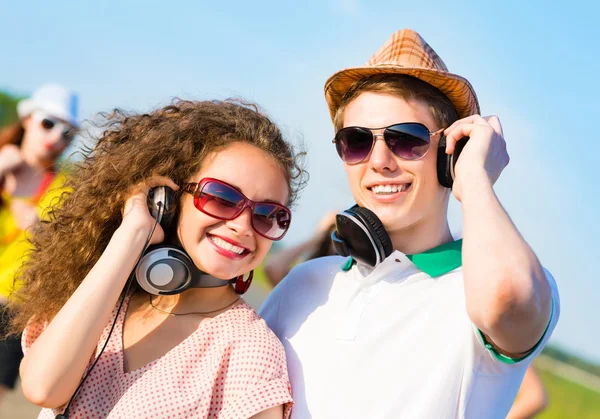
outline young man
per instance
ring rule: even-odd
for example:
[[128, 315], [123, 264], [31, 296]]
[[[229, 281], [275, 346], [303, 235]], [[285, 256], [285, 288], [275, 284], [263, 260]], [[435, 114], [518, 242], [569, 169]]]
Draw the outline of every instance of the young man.
[[[295, 404], [293, 419], [370, 418], [504, 418], [509, 411], [529, 362], [543, 349], [559, 317], [559, 298], [555, 282], [517, 230], [494, 193], [493, 186], [509, 160], [498, 117], [480, 117], [476, 94], [466, 79], [450, 73], [433, 49], [414, 31], [404, 30], [395, 33], [364, 67], [343, 70], [330, 77], [324, 90], [336, 131], [336, 142], [357, 205], [368, 208], [379, 218], [391, 240], [393, 252], [374, 268], [339, 257], [322, 258], [297, 266], [267, 299], [260, 313], [285, 345]], [[439, 184], [436, 168], [438, 143], [445, 135], [449, 155], [463, 136], [470, 137], [456, 165], [452, 190]], [[461, 203], [464, 216], [464, 240], [453, 241], [447, 221], [447, 205], [451, 191]]]

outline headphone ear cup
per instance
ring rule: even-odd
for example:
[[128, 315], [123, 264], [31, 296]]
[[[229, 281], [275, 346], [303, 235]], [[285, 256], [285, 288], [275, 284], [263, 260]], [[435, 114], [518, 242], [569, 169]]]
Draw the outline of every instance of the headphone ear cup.
[[[163, 212], [159, 222], [165, 233], [165, 237], [169, 236], [175, 222], [176, 216], [175, 202], [176, 204], [175, 192], [170, 188], [166, 186], [160, 186], [151, 189], [148, 194], [148, 205], [151, 215], [156, 219], [159, 213]], [[159, 203], [162, 203], [162, 211], [159, 210]]]
[[390, 237], [379, 219], [373, 212], [366, 208], [357, 206], [350, 209], [349, 211], [358, 216], [364, 223], [373, 237], [376, 238], [375, 243], [380, 247], [378, 250], [381, 256], [381, 260], [383, 260], [393, 252], [393, 246]]
[[438, 145], [437, 166], [438, 181], [443, 186], [449, 188], [453, 188], [455, 166], [460, 154], [467, 143], [470, 137], [462, 137], [455, 145], [454, 152], [450, 155], [446, 154], [445, 150], [446, 146], [446, 137], [442, 136]]
[[192, 269], [193, 263], [184, 251], [170, 245], [160, 245], [149, 247], [140, 260], [135, 269], [135, 274], [138, 284], [147, 292], [154, 295], [159, 295], [176, 294], [185, 290], [191, 282], [192, 278]]
[[443, 186], [447, 188], [452, 188], [453, 182], [451, 168], [452, 156], [447, 154], [445, 150], [446, 148], [446, 137], [442, 135], [438, 144], [437, 157], [437, 174], [439, 183]]

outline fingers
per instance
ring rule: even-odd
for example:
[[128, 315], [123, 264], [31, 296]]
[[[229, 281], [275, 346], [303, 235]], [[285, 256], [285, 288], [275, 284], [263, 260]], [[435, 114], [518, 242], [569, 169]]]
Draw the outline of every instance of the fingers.
[[179, 186], [173, 182], [170, 178], [162, 176], [153, 176], [138, 184], [132, 187], [131, 192], [128, 194], [122, 214], [127, 214], [130, 210], [138, 205], [147, 206], [148, 193], [152, 188], [160, 186], [167, 186], [175, 191], [179, 190]]
[[479, 115], [471, 115], [471, 116], [457, 120], [444, 131], [445, 135], [452, 130], [457, 126], [463, 124], [477, 124], [487, 126], [492, 126], [498, 134], [503, 135], [503, 130], [499, 118], [495, 115], [483, 117]]
[[468, 117], [460, 119], [456, 121], [451, 125], [447, 128], [445, 129], [444, 133], [445, 135], [455, 128], [459, 125], [464, 124], [472, 124], [489, 125], [485, 118], [481, 116], [476, 114], [477, 115], [472, 115]]
[[153, 176], [145, 181], [144, 184], [148, 186], [149, 188], [150, 189], [154, 187], [161, 186], [167, 186], [174, 190], [175, 191], [179, 190], [179, 186], [173, 182], [170, 178], [162, 176]]
[[446, 136], [446, 153], [449, 154], [453, 153], [455, 148], [456, 143], [464, 137], [471, 137], [475, 129], [483, 134], [491, 137], [494, 133], [503, 138], [503, 130], [499, 119], [496, 115], [484, 117], [478, 115], [473, 115], [456, 121], [443, 132]]
[[[446, 154], [452, 154], [455, 149], [456, 143], [464, 137], [470, 137], [474, 129], [481, 127], [481, 125], [473, 124], [461, 124], [456, 126], [450, 131], [448, 133], [446, 137]], [[487, 128], [491, 131], [493, 129]]]
[[494, 129], [496, 133], [497, 133], [503, 137], [503, 130], [500, 121], [498, 117], [494, 115], [483, 118], [494, 128]]
[[134, 186], [131, 192], [130, 196], [139, 194], [143, 194], [147, 195], [150, 190], [155, 187], [162, 186], [167, 186], [175, 191], [179, 190], [179, 186], [174, 183], [171, 179], [163, 176], [153, 176], [138, 184]]

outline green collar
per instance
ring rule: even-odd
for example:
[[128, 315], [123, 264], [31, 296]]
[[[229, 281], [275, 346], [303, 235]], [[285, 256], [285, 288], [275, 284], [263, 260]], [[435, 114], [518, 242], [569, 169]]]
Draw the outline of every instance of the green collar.
[[[406, 255], [408, 259], [418, 267], [422, 271], [432, 277], [436, 277], [447, 273], [461, 266], [462, 264], [462, 238], [455, 241], [439, 246], [419, 254], [413, 255]], [[342, 267], [342, 270], [346, 271], [350, 269], [353, 263], [353, 259], [349, 258]]]
[[434, 248], [419, 254], [413, 255], [407, 255], [407, 258], [413, 262], [417, 267], [431, 277], [436, 277], [447, 273], [461, 266], [462, 264], [462, 239], [460, 239]]

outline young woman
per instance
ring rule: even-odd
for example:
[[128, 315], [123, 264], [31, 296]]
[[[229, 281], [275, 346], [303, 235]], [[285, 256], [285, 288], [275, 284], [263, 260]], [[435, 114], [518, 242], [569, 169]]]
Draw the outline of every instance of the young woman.
[[14, 287], [14, 275], [24, 261], [23, 257], [29, 248], [25, 232], [40, 219], [46, 206], [64, 191], [60, 188], [64, 177], [58, 169], [57, 160], [70, 143], [77, 128], [77, 96], [62, 86], [54, 85], [45, 85], [40, 88], [29, 98], [22, 100], [18, 105], [19, 122], [0, 130], [0, 339], [0, 400], [6, 391], [14, 387], [22, 354], [19, 336], [14, 335], [6, 339], [1, 337], [5, 335], [9, 313], [4, 309]]
[[[35, 249], [23, 276], [22, 301], [13, 325], [26, 329], [23, 338], [25, 357], [21, 366], [22, 389], [28, 399], [44, 408], [39, 418], [52, 418], [63, 411], [75, 392], [67, 413], [70, 418], [167, 417], [198, 418], [288, 418], [292, 403], [284, 353], [281, 343], [228, 282], [237, 277], [236, 290], [262, 260], [275, 240], [280, 240], [288, 229], [291, 216], [286, 206], [292, 202], [303, 178], [291, 148], [275, 125], [254, 107], [231, 101], [181, 102], [147, 114], [132, 116], [114, 113], [109, 126], [88, 158], [83, 161], [69, 181], [72, 192], [34, 236]], [[127, 282], [147, 241], [156, 245], [164, 240], [181, 246], [198, 269], [223, 283], [214, 288], [190, 288], [176, 295], [151, 295], [139, 287], [128, 293]], [[159, 226], [148, 210], [148, 192], [156, 186], [166, 186], [175, 191], [175, 228], [170, 234]], [[168, 268], [152, 271], [154, 284], [170, 278]], [[120, 297], [125, 302], [119, 310]]]

